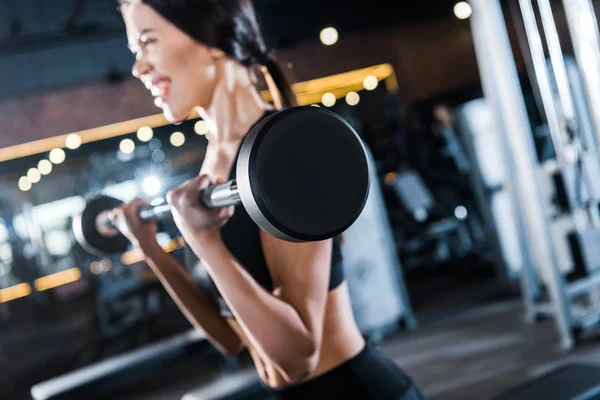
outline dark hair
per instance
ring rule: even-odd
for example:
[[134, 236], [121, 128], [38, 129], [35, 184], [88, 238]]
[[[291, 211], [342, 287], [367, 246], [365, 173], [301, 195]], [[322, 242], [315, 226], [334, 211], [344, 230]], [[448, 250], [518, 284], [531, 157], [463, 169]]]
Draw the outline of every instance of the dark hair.
[[[184, 32], [196, 40], [206, 45], [220, 49], [233, 59], [248, 67], [255, 66], [262, 66], [266, 67], [280, 93], [283, 108], [297, 105], [296, 97], [288, 80], [272, 51], [268, 50], [261, 33], [254, 8], [251, 0], [142, 0], [141, 2], [149, 6]], [[125, 0], [118, 0], [121, 4], [129, 2]]]

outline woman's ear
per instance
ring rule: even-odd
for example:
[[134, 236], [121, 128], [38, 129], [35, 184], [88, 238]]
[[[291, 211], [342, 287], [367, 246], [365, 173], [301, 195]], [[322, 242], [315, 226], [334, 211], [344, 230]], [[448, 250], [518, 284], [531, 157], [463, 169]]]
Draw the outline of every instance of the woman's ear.
[[218, 48], [214, 47], [210, 47], [209, 50], [209, 54], [215, 61], [223, 58], [226, 56], [225, 52]]

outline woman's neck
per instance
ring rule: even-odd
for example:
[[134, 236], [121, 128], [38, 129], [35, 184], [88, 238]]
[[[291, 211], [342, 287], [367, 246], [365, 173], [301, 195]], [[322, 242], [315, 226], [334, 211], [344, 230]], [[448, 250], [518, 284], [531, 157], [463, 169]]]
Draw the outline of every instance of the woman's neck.
[[236, 62], [229, 60], [221, 62], [217, 67], [219, 79], [215, 88], [211, 103], [207, 108], [198, 108], [197, 111], [201, 118], [206, 122], [208, 139], [210, 144], [219, 144], [236, 143], [243, 138], [258, 119], [263, 115], [265, 111], [274, 108], [269, 102], [264, 101], [252, 81], [248, 69]]

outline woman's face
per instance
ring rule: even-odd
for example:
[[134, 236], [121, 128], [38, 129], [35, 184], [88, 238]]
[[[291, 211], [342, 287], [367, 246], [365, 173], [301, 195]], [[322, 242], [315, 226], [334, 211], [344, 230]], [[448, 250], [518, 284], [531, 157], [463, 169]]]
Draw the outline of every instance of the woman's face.
[[223, 56], [221, 51], [202, 45], [180, 30], [150, 7], [139, 2], [132, 1], [123, 6], [122, 13], [126, 28], [129, 46], [136, 58], [132, 72], [151, 92], [156, 106], [162, 109], [166, 119], [171, 123], [183, 121], [193, 112], [195, 107], [208, 108], [216, 83], [216, 59]]

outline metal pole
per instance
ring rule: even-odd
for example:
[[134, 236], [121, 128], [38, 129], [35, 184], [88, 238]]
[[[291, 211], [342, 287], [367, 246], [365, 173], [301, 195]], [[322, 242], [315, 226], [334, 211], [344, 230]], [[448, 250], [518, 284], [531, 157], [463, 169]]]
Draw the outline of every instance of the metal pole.
[[[573, 99], [571, 94], [570, 87], [558, 34], [554, 20], [551, 6], [549, 0], [538, 0], [538, 5], [548, 47], [562, 110], [562, 120], [559, 121], [561, 129], [570, 141], [577, 160], [581, 168], [577, 173], [581, 175], [580, 179], [587, 181], [588, 194], [589, 198], [587, 211], [590, 221], [594, 227], [600, 226], [600, 216], [598, 212], [597, 203], [593, 200], [594, 192], [593, 182], [588, 181], [589, 176], [587, 170], [589, 169], [588, 162], [592, 162], [596, 164], [596, 169], [598, 169], [598, 157], [584, 159], [585, 148], [584, 143], [585, 141], [581, 134], [575, 112]], [[574, 204], [578, 208], [574, 217], [575, 218], [585, 219], [585, 216], [580, 216], [582, 212], [581, 209], [582, 204]], [[580, 187], [575, 187], [575, 191], [579, 191]]]
[[566, 122], [575, 121], [575, 112], [568, 79], [557, 29], [555, 24], [551, 7], [549, 0], [537, 0], [538, 6], [547, 44], [554, 73], [554, 77], [556, 82], [562, 109], [562, 114]]
[[[576, 117], [574, 106], [560, 42], [549, 0], [537, 0], [541, 19], [548, 47], [562, 111], [562, 118], [560, 122], [561, 129], [569, 139], [571, 148], [575, 154], [577, 166], [574, 170], [574, 191], [576, 199], [580, 198], [582, 185], [575, 182], [586, 180], [587, 191], [589, 198], [580, 202], [575, 200], [573, 206], [573, 217], [579, 232], [583, 233], [582, 228], [585, 224], [585, 215], [581, 207], [585, 207], [589, 221], [593, 227], [598, 227], [600, 223], [600, 216], [597, 203], [594, 198], [594, 186], [590, 179], [588, 171], [590, 167], [587, 163], [594, 163], [598, 171], [598, 157], [590, 157], [584, 158], [585, 154], [585, 141], [579, 129], [579, 122]], [[588, 293], [589, 302], [597, 308], [600, 303], [600, 288], [595, 288]]]
[[573, 45], [573, 47], [582, 78], [589, 103], [589, 108], [594, 129], [593, 130], [596, 139], [594, 149], [596, 151], [600, 150], [599, 146], [600, 144], [600, 42], [598, 28], [593, 6], [590, 0], [563, 0], [563, 5]]
[[535, 78], [535, 74], [528, 43], [525, 28], [519, 7], [518, 1], [509, 1], [508, 5], [512, 20], [513, 21], [520, 50], [523, 56], [523, 59], [532, 89], [532, 93], [535, 99], [536, 107], [542, 121], [547, 123], [546, 117], [543, 108], [542, 101], [538, 84]]
[[570, 306], [566, 296], [564, 280], [560, 270], [549, 217], [547, 200], [543, 196], [540, 186], [539, 171], [531, 127], [527, 114], [524, 100], [501, 6], [498, 0], [471, 0], [472, 9], [471, 24], [475, 47], [484, 93], [494, 111], [498, 124], [503, 130], [514, 179], [516, 183], [516, 193], [518, 202], [517, 217], [522, 220], [526, 233], [525, 243], [526, 251], [531, 251], [537, 267], [546, 269], [549, 278], [548, 287], [550, 296], [556, 307], [555, 318], [561, 339], [561, 348], [570, 349], [574, 344], [571, 328], [572, 322]]
[[[566, 143], [570, 140], [565, 133], [565, 123], [561, 124], [554, 98], [543, 46], [531, 0], [518, 0], [529, 46], [536, 79], [541, 96], [544, 110], [548, 123], [549, 129], [555, 149], [558, 172], [564, 176], [565, 167], [572, 165], [572, 160], [566, 157]], [[561, 61], [556, 59], [557, 56], [562, 60], [559, 46], [558, 52], [553, 42], [549, 41], [548, 45], [551, 56], [555, 79], [561, 100], [561, 104], [566, 105], [566, 111], [570, 113], [572, 119], [573, 109], [569, 102], [570, 94], [566, 78], [562, 80], [561, 71], [565, 74], [564, 67], [560, 68]], [[579, 205], [570, 204], [577, 232], [583, 232], [586, 227], [586, 221]], [[546, 35], [550, 34], [546, 28]]]
[[549, 78], [544, 50], [538, 29], [534, 11], [530, 0], [519, 0], [520, 8], [531, 55], [531, 59], [540, 92], [541, 98], [556, 156], [559, 169], [564, 166], [566, 162], [565, 157], [565, 138], [562, 131], [557, 114]]

